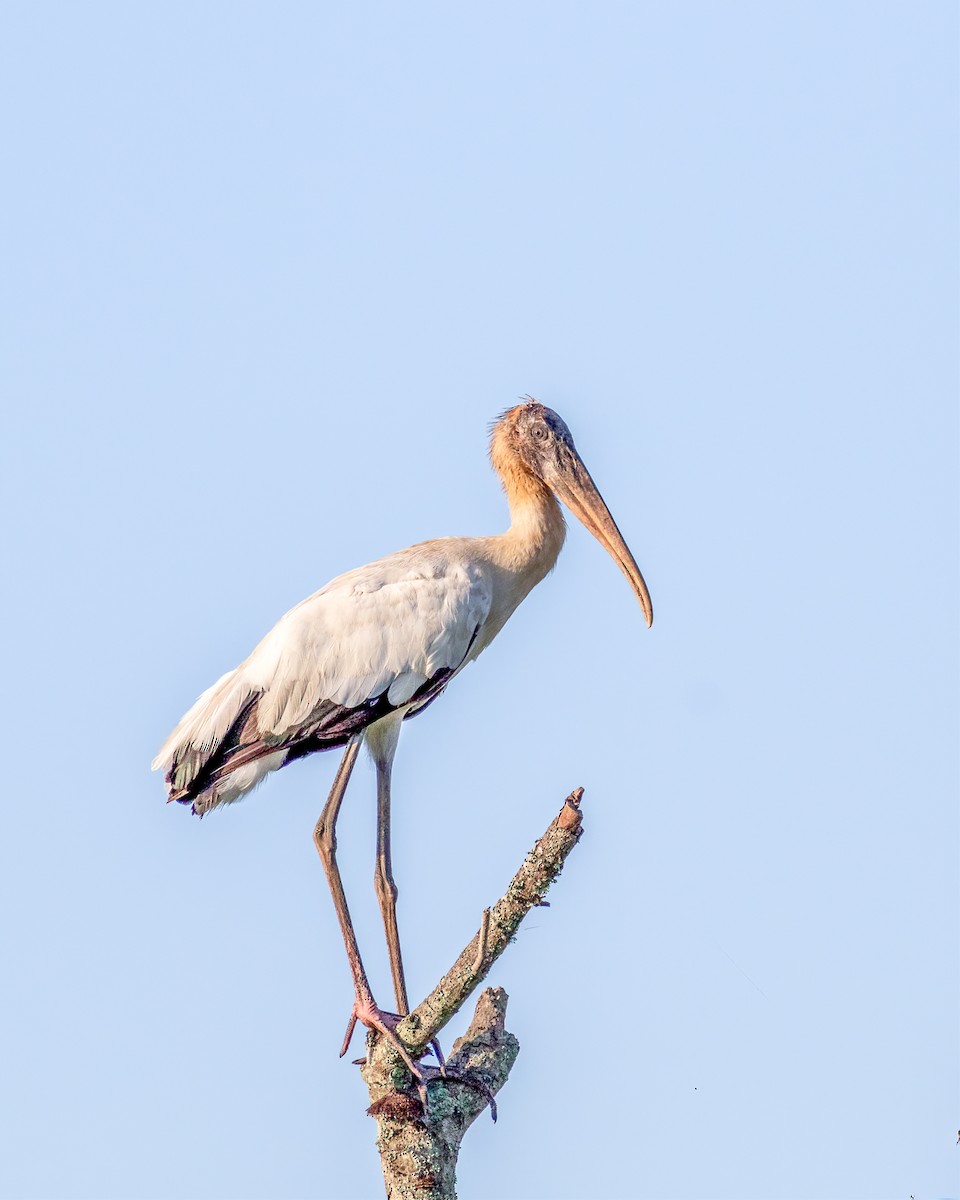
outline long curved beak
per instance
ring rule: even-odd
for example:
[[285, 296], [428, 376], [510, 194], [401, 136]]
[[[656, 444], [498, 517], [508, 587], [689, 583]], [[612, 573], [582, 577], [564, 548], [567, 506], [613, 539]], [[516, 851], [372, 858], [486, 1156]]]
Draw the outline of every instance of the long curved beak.
[[640, 570], [602, 497], [585, 465], [572, 447], [566, 446], [561, 462], [551, 469], [545, 481], [557, 496], [605, 548], [626, 576], [638, 599], [648, 627], [653, 623], [653, 610], [649, 592]]

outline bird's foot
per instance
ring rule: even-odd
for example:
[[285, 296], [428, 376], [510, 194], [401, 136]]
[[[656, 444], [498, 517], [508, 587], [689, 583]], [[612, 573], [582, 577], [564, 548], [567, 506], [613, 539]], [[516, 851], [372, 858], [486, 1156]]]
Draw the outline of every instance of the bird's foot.
[[[481, 1078], [448, 1072], [438, 1039], [431, 1039], [430, 1046], [437, 1060], [437, 1066], [416, 1062], [399, 1040], [395, 1031], [404, 1016], [379, 1009], [371, 997], [358, 996], [349, 1019], [345, 1038], [340, 1053], [341, 1058], [345, 1055], [358, 1022], [385, 1037], [404, 1062], [416, 1081], [419, 1097], [425, 1112], [427, 1105], [426, 1083], [439, 1079], [463, 1084], [479, 1092], [488, 1103], [493, 1121], [497, 1121], [497, 1106], [493, 1092]], [[368, 1061], [364, 1058], [356, 1061], [357, 1065], [363, 1065]]]
[[426, 1064], [421, 1064], [421, 1069], [424, 1073], [425, 1083], [441, 1080], [445, 1083], [458, 1083], [477, 1091], [487, 1102], [493, 1122], [496, 1123], [498, 1115], [496, 1100], [494, 1093], [482, 1078], [472, 1073], [468, 1075], [446, 1070], [445, 1065], [441, 1068]]
[[[358, 994], [353, 1007], [340, 1053], [340, 1058], [345, 1055], [358, 1022], [384, 1037], [402, 1060], [415, 1079], [422, 1104], [426, 1110], [427, 1098], [424, 1073], [400, 1041], [395, 1032], [397, 1026], [403, 1018], [399, 1015], [381, 1010], [369, 994], [365, 996]], [[442, 1062], [442, 1058], [438, 1056], [438, 1061]]]
[[[348, 1022], [347, 1031], [340, 1052], [340, 1057], [344, 1057], [348, 1049], [358, 1021], [367, 1027], [386, 1034], [389, 1040], [398, 1040], [391, 1037], [398, 1024], [404, 1019], [402, 1015], [382, 1010], [370, 999], [356, 1002]], [[441, 1077], [446, 1075], [446, 1063], [438, 1038], [432, 1038], [429, 1045], [438, 1063], [438, 1068], [431, 1068], [439, 1071]], [[364, 1058], [355, 1060], [355, 1065], [362, 1065], [368, 1060]]]
[[390, 1036], [396, 1028], [402, 1018], [397, 1014], [380, 1009], [370, 996], [358, 995], [350, 1015], [343, 1043], [340, 1052], [340, 1057], [344, 1056], [348, 1049], [358, 1022], [367, 1028]]

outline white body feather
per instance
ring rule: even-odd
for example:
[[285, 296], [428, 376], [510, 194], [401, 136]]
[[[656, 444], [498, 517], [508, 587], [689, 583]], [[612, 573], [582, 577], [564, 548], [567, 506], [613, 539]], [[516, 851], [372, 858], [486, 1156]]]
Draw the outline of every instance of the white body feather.
[[342, 575], [287, 613], [238, 668], [221, 677], [183, 717], [156, 757], [153, 768], [165, 770], [170, 796], [201, 812], [236, 799], [285, 762], [367, 735], [381, 775], [389, 770], [401, 721], [433, 700], [457, 672], [485, 649], [528, 592], [552, 569], [564, 541], [565, 527], [557, 499], [558, 495], [610, 553], [633, 587], [648, 624], [654, 619], [649, 594], [638, 567], [575, 448], [570, 432], [556, 413], [531, 399], [502, 415], [492, 431], [490, 457], [507, 494], [512, 523], [506, 533], [492, 537], [446, 538], [425, 542]]
[[180, 791], [193, 782], [255, 697], [257, 735], [266, 746], [277, 745], [277, 750], [238, 767], [192, 799], [198, 813], [239, 798], [286, 761], [289, 745], [326, 704], [354, 710], [383, 696], [403, 716], [416, 708], [415, 693], [441, 672], [456, 673], [486, 647], [530, 589], [552, 568], [563, 542], [564, 522], [554, 503], [549, 521], [536, 520], [535, 552], [523, 552], [521, 540], [535, 532], [515, 520], [508, 534], [489, 538], [444, 538], [420, 544], [340, 576], [286, 613], [240, 666], [228, 673], [199, 697], [165, 742], [152, 765], [168, 773], [172, 791]]

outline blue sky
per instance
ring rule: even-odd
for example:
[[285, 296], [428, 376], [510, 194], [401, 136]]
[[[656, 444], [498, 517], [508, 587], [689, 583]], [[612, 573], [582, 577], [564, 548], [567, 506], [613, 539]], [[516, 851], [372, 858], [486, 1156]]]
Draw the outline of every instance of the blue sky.
[[[431, 535], [500, 531], [506, 510], [485, 459], [487, 422], [529, 391], [562, 414], [646, 575], [658, 618], [648, 633], [624, 579], [582, 528], [491, 649], [402, 737], [395, 778], [395, 862], [410, 991], [421, 997], [450, 962], [571, 787], [585, 785], [585, 836], [560, 884], [495, 970], [523, 1048], [494, 1125], [478, 1122], [460, 1160], [463, 1199], [920, 1200], [958, 1196], [957, 677], [957, 14], [947, 4], [387, 4], [6, 4], [0, 17], [3, 447], [7, 751], [0, 887], [6, 984], [0, 993], [4, 1197], [354, 1200], [381, 1186], [361, 1080], [336, 1054], [352, 991], [311, 831], [337, 765], [319, 755], [275, 776], [254, 798], [199, 823], [164, 799], [147, 763], [182, 710], [296, 602], [339, 572]], [[340, 823], [340, 859], [375, 989], [390, 995], [373, 887], [374, 779], [361, 766]]]

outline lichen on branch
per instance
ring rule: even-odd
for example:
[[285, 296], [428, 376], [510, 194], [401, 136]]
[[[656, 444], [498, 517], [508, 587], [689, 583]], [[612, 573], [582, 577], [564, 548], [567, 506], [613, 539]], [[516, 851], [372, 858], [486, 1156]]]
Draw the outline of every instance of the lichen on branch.
[[[439, 1068], [421, 1065], [427, 1094], [426, 1109], [416, 1093], [411, 1075], [395, 1049], [385, 1038], [368, 1037], [368, 1055], [362, 1073], [372, 1099], [368, 1113], [378, 1121], [378, 1143], [388, 1200], [455, 1200], [456, 1165], [463, 1136], [476, 1117], [488, 1107], [496, 1120], [495, 1096], [504, 1085], [520, 1049], [516, 1037], [505, 1029], [507, 994], [500, 988], [488, 988], [481, 994], [468, 1032], [455, 1043], [444, 1074]], [[431, 993], [397, 1026], [396, 1035], [413, 1056], [421, 1055], [440, 1030], [457, 1014], [509, 944], [527, 912], [544, 903], [543, 898], [582, 833], [580, 803], [584, 789], [578, 788], [565, 800], [563, 808], [526, 857], [501, 899], [484, 913], [481, 927]]]

